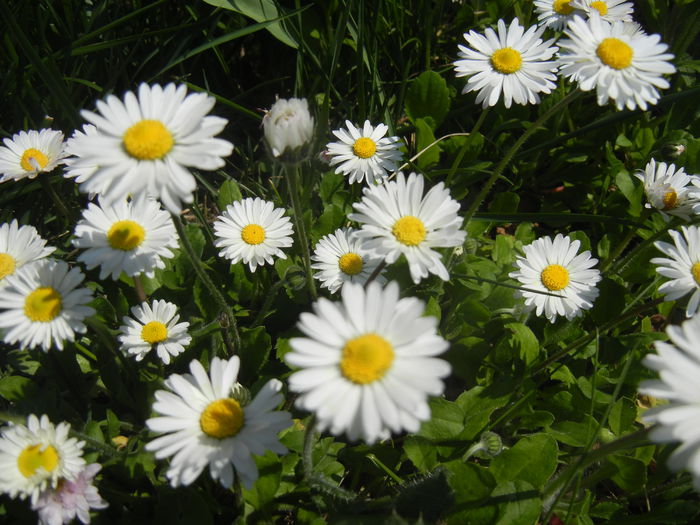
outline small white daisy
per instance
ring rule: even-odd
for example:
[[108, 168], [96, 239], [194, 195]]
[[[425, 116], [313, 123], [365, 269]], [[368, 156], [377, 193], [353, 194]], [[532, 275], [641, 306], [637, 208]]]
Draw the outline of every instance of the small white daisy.
[[644, 171], [635, 172], [635, 176], [643, 182], [646, 195], [649, 202], [645, 203], [647, 208], [657, 208], [666, 218], [668, 214], [679, 216], [687, 221], [693, 213], [694, 207], [700, 205], [700, 203], [693, 193], [694, 186], [687, 187], [695, 177], [688, 176], [682, 167], [677, 169], [674, 164], [667, 165], [664, 161], [657, 164], [653, 158], [646, 166]]
[[512, 102], [523, 105], [539, 103], [540, 99], [538, 93], [550, 93], [555, 87], [557, 63], [549, 60], [559, 48], [552, 46], [554, 39], [543, 42], [540, 37], [546, 28], [533, 26], [526, 31], [516, 17], [507, 29], [504, 20], [498, 20], [498, 33], [488, 27], [483, 35], [472, 30], [463, 35], [470, 47], [459, 45], [459, 60], [454, 62], [456, 77], [469, 76], [462, 93], [477, 91], [476, 104], [483, 103], [482, 107], [494, 106], [503, 95], [505, 107], [509, 108]]
[[263, 120], [264, 135], [274, 157], [281, 157], [285, 152], [292, 154], [311, 141], [314, 131], [314, 118], [310, 115], [307, 99], [291, 98], [289, 99], [278, 99], [266, 113]]
[[46, 241], [38, 235], [37, 230], [32, 226], [19, 226], [17, 220], [13, 219], [10, 223], [3, 223], [0, 227], [0, 291], [4, 288], [7, 277], [13, 274], [24, 265], [43, 258], [55, 251], [55, 247], [46, 247]]
[[383, 182], [389, 173], [396, 171], [403, 156], [399, 148], [402, 144], [401, 138], [395, 136], [385, 137], [389, 128], [384, 123], [373, 127], [367, 119], [362, 128], [356, 127], [350, 121], [346, 120], [346, 129], [341, 128], [332, 132], [341, 142], [331, 142], [326, 145], [331, 167], [337, 165], [335, 172], [347, 175], [350, 183], [367, 181], [379, 184]]
[[69, 151], [81, 160], [70, 162], [70, 170], [83, 170], [75, 176], [82, 175], [81, 191], [100, 193], [108, 205], [142, 193], [158, 198], [170, 212], [179, 213], [183, 203], [191, 203], [196, 185], [194, 177], [187, 168], [192, 167], [205, 170], [216, 170], [224, 165], [223, 158], [231, 154], [233, 147], [229, 141], [213, 137], [223, 130], [228, 120], [207, 114], [215, 104], [215, 98], [202, 93], [187, 94], [187, 86], [170, 84], [165, 86], [140, 84], [137, 95], [128, 90], [122, 101], [112, 94], [96, 104], [99, 113], [83, 110], [80, 114], [98, 129], [96, 133], [85, 130], [84, 134], [75, 134]]
[[442, 182], [432, 188], [423, 197], [424, 181], [423, 175], [411, 173], [407, 179], [399, 172], [397, 179], [379, 186], [365, 187], [363, 191], [364, 195], [361, 201], [352, 205], [359, 213], [350, 213], [349, 218], [362, 224], [362, 229], [354, 234], [365, 241], [363, 245], [369, 256], [383, 259], [391, 265], [403, 254], [408, 262], [412, 279], [417, 284], [431, 272], [444, 280], [449, 280], [449, 273], [441, 260], [441, 255], [432, 248], [461, 246], [465, 240], [466, 232], [462, 230], [462, 218], [457, 215], [461, 205], [452, 198]]
[[280, 443], [277, 433], [293, 424], [289, 412], [274, 410], [284, 400], [280, 392], [283, 383], [275, 379], [268, 381], [247, 405], [233, 392], [240, 387], [236, 382], [241, 360], [235, 355], [227, 361], [215, 357], [211, 360], [209, 377], [199, 361], [193, 360], [190, 365], [191, 374], [173, 374], [165, 382], [166, 390], [156, 391], [153, 410], [160, 415], [146, 421], [151, 431], [164, 434], [148, 443], [146, 449], [154, 452], [158, 460], [172, 456], [166, 476], [173, 487], [192, 484], [208, 464], [211, 477], [229, 488], [234, 481], [234, 469], [245, 487], [249, 489], [258, 477], [258, 471], [252, 455], [263, 455], [267, 449], [277, 454], [286, 454], [286, 448]]
[[12, 180], [18, 181], [24, 178], [34, 179], [39, 173], [52, 171], [62, 160], [65, 155], [63, 151], [63, 132], [47, 129], [43, 129], [39, 131], [32, 130], [28, 132], [22, 131], [14, 135], [11, 139], [7, 138], [3, 139], [5, 146], [0, 148], [0, 183]]
[[517, 279], [524, 287], [541, 292], [519, 290], [515, 296], [525, 298], [525, 306], [528, 311], [534, 309], [537, 316], [544, 314], [553, 324], [558, 316], [563, 316], [569, 319], [579, 316], [583, 310], [590, 309], [599, 292], [595, 285], [601, 278], [600, 271], [592, 267], [598, 262], [588, 250], [577, 255], [581, 242], [577, 240], [572, 241], [568, 236], [557, 234], [553, 240], [547, 235], [522, 248], [525, 256], [518, 256], [515, 264], [519, 269], [509, 274], [511, 278]]
[[581, 14], [582, 12], [574, 7], [572, 0], [534, 0], [535, 10], [538, 15], [539, 24], [557, 30], [563, 29], [576, 13]]
[[100, 280], [109, 276], [116, 281], [122, 272], [130, 276], [144, 274], [149, 277], [153, 277], [155, 268], [165, 268], [163, 259], [173, 258], [173, 249], [178, 247], [177, 234], [170, 214], [160, 208], [158, 202], [142, 195], [132, 201], [123, 200], [107, 206], [100, 198], [99, 205], [88, 203], [88, 207], [83, 211], [82, 218], [75, 227], [73, 245], [77, 247], [86, 249], [77, 259], [91, 269], [100, 266]]
[[399, 298], [399, 287], [395, 281], [383, 288], [379, 283], [371, 282], [366, 290], [358, 283], [346, 283], [342, 288], [342, 303], [335, 303], [323, 298], [313, 304], [314, 313], [302, 313], [298, 325], [306, 337], [290, 339], [292, 350], [283, 357], [289, 365], [300, 369], [289, 377], [290, 390], [299, 393], [295, 406], [315, 413], [319, 430], [329, 429], [335, 435], [346, 433], [350, 440], [362, 440], [370, 444], [389, 437], [391, 432], [418, 432], [422, 421], [428, 421], [431, 415], [427, 397], [441, 395], [444, 389], [443, 378], [450, 374], [451, 368], [447, 362], [435, 357], [448, 349], [448, 344], [437, 332], [437, 318], [424, 315], [424, 303], [416, 298]]
[[45, 259], [27, 265], [9, 277], [0, 297], [0, 328], [4, 334], [4, 341], [9, 344], [19, 343], [22, 348], [33, 348], [40, 346], [47, 352], [53, 344], [62, 351], [64, 341], [74, 341], [76, 332], [83, 333], [87, 330], [83, 320], [96, 312], [88, 304], [93, 298], [92, 290], [78, 287], [84, 280], [84, 274], [77, 268], [70, 269], [66, 262], [50, 259]]
[[633, 4], [624, 0], [571, 0], [571, 6], [581, 12], [585, 13], [587, 17], [596, 16], [608, 22], [613, 22], [620, 21], [629, 22], [633, 21], [632, 15], [634, 10]]
[[26, 426], [21, 424], [11, 424], [3, 428], [0, 437], [0, 491], [7, 493], [10, 497], [31, 498], [32, 503], [37, 502], [40, 492], [50, 487], [55, 489], [61, 479], [74, 480], [78, 477], [85, 464], [82, 456], [83, 442], [69, 436], [70, 424], [63, 422], [54, 426], [45, 414], [39, 418], [33, 414], [28, 417]]
[[215, 246], [222, 249], [218, 255], [231, 260], [231, 264], [235, 264], [241, 261], [249, 266], [252, 273], [257, 267], [266, 264], [273, 264], [273, 257], [287, 258], [281, 248], [289, 248], [293, 243], [293, 228], [289, 217], [284, 216], [285, 210], [281, 208], [274, 208], [274, 204], [256, 197], [233, 202], [217, 219], [213, 224], [216, 238]]
[[141, 361], [154, 347], [157, 354], [165, 364], [170, 364], [170, 356], [176, 356], [184, 351], [184, 347], [190, 343], [191, 339], [187, 332], [188, 322], [178, 323], [177, 307], [172, 303], [161, 300], [154, 300], [151, 306], [146, 302], [131, 308], [132, 314], [136, 320], [124, 315], [119, 338], [122, 350], [126, 353], [135, 356], [136, 361]]
[[674, 241], [674, 245], [661, 241], [654, 242], [654, 246], [668, 257], [653, 258], [650, 262], [657, 265], [656, 272], [663, 276], [671, 279], [660, 286], [659, 292], [665, 295], [665, 301], [672, 301], [680, 298], [692, 292], [686, 308], [686, 316], [690, 317], [695, 314], [700, 303], [700, 229], [696, 226], [681, 226], [682, 235], [678, 231], [670, 230], [669, 234]]
[[586, 22], [583, 18], [576, 16], [569, 24], [565, 34], [571, 39], [563, 39], [558, 42], [561, 49], [558, 58], [561, 65], [560, 70], [561, 74], [577, 82], [583, 91], [596, 90], [598, 105], [605, 105], [609, 99], [614, 100], [618, 111], [626, 107], [633, 111], [637, 106], [646, 111], [648, 103], [655, 104], [660, 97], [657, 88], [666, 89], [671, 85], [661, 75], [675, 73], [675, 67], [669, 61], [675, 57], [665, 52], [669, 46], [660, 42], [660, 35], [647, 35], [642, 32], [632, 30], [633, 26], [622, 22], [609, 23], [594, 15]]
[[[361, 240], [353, 235], [354, 231], [352, 228], [342, 228], [321, 238], [316, 246], [311, 259], [314, 263], [310, 266], [320, 272], [314, 273], [314, 277], [322, 282], [322, 287], [328, 288], [331, 293], [335, 293], [346, 282], [356, 282], [363, 285], [376, 269], [381, 260], [371, 259], [363, 249]], [[375, 278], [381, 283], [385, 282], [383, 277], [379, 275]]]

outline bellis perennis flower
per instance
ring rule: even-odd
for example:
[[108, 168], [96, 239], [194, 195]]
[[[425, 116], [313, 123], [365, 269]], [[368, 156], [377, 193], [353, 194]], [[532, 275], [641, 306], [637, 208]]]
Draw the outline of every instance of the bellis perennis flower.
[[55, 251], [55, 247], [46, 247], [46, 241], [39, 236], [36, 229], [32, 226], [19, 226], [18, 221], [14, 219], [9, 223], [0, 224], [0, 291], [5, 286], [7, 277], [13, 274], [25, 265], [32, 262], [43, 258]]
[[47, 129], [43, 129], [39, 131], [33, 130], [28, 132], [22, 131], [14, 135], [11, 139], [7, 138], [3, 139], [5, 146], [0, 148], [0, 183], [12, 180], [18, 181], [25, 178], [34, 179], [39, 173], [52, 171], [56, 166], [62, 162], [64, 156], [63, 147], [63, 132]]
[[695, 314], [700, 304], [700, 229], [696, 226], [681, 226], [681, 232], [670, 230], [669, 234], [673, 240], [674, 245], [661, 241], [654, 243], [655, 247], [664, 253], [667, 257], [653, 258], [650, 262], [659, 266], [655, 269], [659, 274], [670, 279], [659, 287], [659, 292], [665, 295], [665, 300], [670, 301], [678, 299], [690, 293], [690, 298], [686, 307], [686, 315], [689, 317]]

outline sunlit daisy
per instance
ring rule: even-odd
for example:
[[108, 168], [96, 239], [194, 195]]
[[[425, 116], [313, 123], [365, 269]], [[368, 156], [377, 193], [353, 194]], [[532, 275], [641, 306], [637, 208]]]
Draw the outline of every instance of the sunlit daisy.
[[28, 417], [26, 426], [21, 424], [11, 424], [3, 428], [0, 435], [0, 490], [12, 497], [25, 498], [29, 496], [34, 504], [41, 491], [50, 487], [55, 489], [60, 479], [75, 480], [83, 468], [85, 463], [82, 457], [83, 442], [68, 436], [71, 427], [66, 421], [54, 426], [45, 414], [39, 418], [33, 414]]
[[563, 29], [576, 13], [581, 14], [582, 12], [574, 7], [572, 0], [535, 0], [534, 3], [536, 12], [538, 16], [539, 24], [557, 30]]
[[442, 379], [450, 374], [450, 364], [436, 357], [447, 349], [448, 343], [437, 334], [437, 318], [424, 315], [425, 303], [415, 298], [399, 298], [399, 286], [393, 281], [385, 288], [373, 281], [366, 290], [358, 283], [346, 283], [342, 288], [342, 302], [332, 302], [322, 297], [313, 306], [314, 313], [303, 313], [297, 325], [306, 337], [290, 339], [292, 350], [283, 357], [290, 366], [301, 368], [289, 377], [289, 389], [300, 394], [295, 403], [298, 407], [315, 413], [319, 430], [329, 429], [335, 435], [346, 433], [350, 440], [362, 440], [370, 444], [393, 433], [418, 431], [422, 422], [431, 419], [427, 397], [441, 395], [444, 388]]
[[358, 213], [349, 214], [349, 218], [362, 224], [362, 229], [354, 234], [364, 241], [363, 245], [369, 255], [376, 258], [382, 258], [389, 264], [394, 263], [403, 253], [408, 263], [412, 279], [416, 283], [432, 273], [444, 280], [449, 280], [449, 274], [441, 259], [441, 255], [432, 248], [461, 246], [467, 234], [462, 229], [462, 218], [457, 215], [461, 205], [452, 198], [442, 182], [433, 187], [423, 197], [424, 181], [423, 175], [411, 173], [407, 179], [400, 172], [395, 180], [378, 186], [364, 187], [362, 201], [352, 204]]
[[37, 230], [32, 226], [19, 226], [18, 221], [14, 219], [9, 223], [0, 224], [0, 291], [5, 287], [7, 277], [13, 274], [26, 264], [43, 258], [52, 253], [56, 248], [46, 246], [46, 241], [38, 235]]
[[368, 181], [367, 182], [381, 183], [389, 173], [396, 171], [403, 156], [399, 148], [402, 144], [401, 138], [394, 136], [386, 137], [388, 126], [381, 124], [373, 127], [367, 119], [362, 128], [355, 127], [350, 121], [346, 121], [346, 129], [341, 128], [332, 132], [341, 142], [331, 142], [326, 145], [331, 167], [337, 165], [335, 173], [341, 173], [348, 176], [348, 183]]
[[222, 249], [218, 255], [231, 260], [231, 264], [235, 264], [241, 261], [248, 266], [253, 273], [257, 267], [266, 264], [273, 264], [273, 257], [287, 258], [281, 248], [289, 248], [293, 243], [293, 228], [289, 217], [284, 216], [285, 210], [281, 208], [274, 208], [274, 204], [258, 198], [246, 198], [227, 206], [225, 210], [213, 224], [216, 238], [215, 246]]
[[159, 459], [171, 457], [167, 477], [173, 487], [192, 484], [208, 464], [211, 477], [229, 488], [234, 481], [234, 469], [245, 487], [249, 489], [258, 477], [258, 471], [252, 456], [264, 454], [266, 450], [283, 455], [286, 451], [276, 434], [293, 423], [289, 412], [274, 410], [284, 400], [280, 392], [283, 383], [275, 379], [268, 381], [247, 405], [235, 392], [241, 387], [236, 383], [241, 359], [234, 355], [227, 361], [214, 357], [211, 362], [209, 376], [198, 361], [193, 360], [190, 365], [191, 374], [173, 374], [165, 382], [167, 390], [156, 391], [153, 409], [159, 416], [146, 421], [151, 431], [164, 434], [145, 445]]
[[[187, 86], [170, 84], [165, 86], [140, 84], [137, 95], [128, 90], [122, 101], [112, 94], [103, 101], [97, 101], [97, 113], [84, 110], [80, 114], [98, 129], [96, 133], [75, 134], [70, 152], [81, 159], [71, 164], [71, 170], [82, 169], [84, 180], [80, 186], [81, 191], [101, 193], [108, 205], [145, 192], [150, 196], [159, 198], [170, 212], [179, 213], [183, 203], [192, 203], [196, 182], [188, 167], [214, 171], [224, 165], [223, 157], [230, 155], [233, 147], [229, 141], [213, 137], [223, 130], [228, 120], [207, 114], [215, 104], [215, 99], [203, 93], [187, 94]], [[89, 173], [89, 167], [97, 167], [93, 173]]]
[[588, 16], [597, 16], [608, 22], [624, 21], [629, 23], [633, 20], [632, 16], [634, 8], [633, 4], [624, 0], [571, 0], [571, 6]]
[[508, 275], [517, 280], [528, 290], [518, 290], [516, 296], [525, 298], [525, 307], [529, 310], [535, 309], [536, 316], [544, 315], [553, 323], [559, 315], [571, 319], [582, 314], [583, 310], [590, 309], [599, 292], [595, 285], [601, 278], [599, 270], [593, 268], [598, 261], [587, 250], [577, 255], [581, 242], [577, 240], [572, 241], [568, 236], [557, 234], [553, 240], [547, 235], [522, 248], [525, 256], [518, 256], [516, 262], [518, 270]]
[[119, 338], [122, 350], [126, 353], [135, 356], [136, 361], [141, 361], [153, 348], [164, 364], [169, 364], [171, 356], [176, 356], [184, 351], [184, 347], [190, 343], [191, 339], [187, 332], [189, 322], [178, 323], [177, 307], [173, 304], [162, 300], [154, 300], [151, 306], [145, 302], [138, 306], [131, 307], [131, 311], [136, 320], [126, 316], [122, 317], [124, 325], [120, 327], [121, 334]]
[[673, 238], [674, 245], [659, 240], [653, 244], [668, 257], [653, 258], [650, 262], [657, 265], [656, 271], [661, 275], [670, 279], [659, 287], [659, 292], [665, 295], [665, 301], [672, 301], [680, 298], [692, 292], [686, 308], [686, 316], [690, 317], [695, 314], [700, 303], [700, 229], [696, 226], [681, 226], [682, 235], [678, 231], [670, 230], [669, 235]]
[[644, 172], [639, 171], [634, 175], [644, 183], [644, 189], [648, 200], [646, 208], [657, 208], [665, 217], [669, 214], [678, 216], [688, 220], [693, 213], [693, 208], [700, 204], [698, 200], [693, 194], [694, 186], [690, 185], [691, 181], [694, 177], [687, 175], [682, 167], [677, 169], [674, 164], [667, 165], [664, 161], [657, 164], [653, 158], [646, 166]]
[[674, 58], [672, 54], [665, 53], [668, 46], [660, 42], [660, 35], [647, 35], [642, 32], [632, 30], [632, 26], [622, 22], [609, 23], [593, 15], [587, 22], [582, 18], [577, 16], [570, 22], [565, 33], [570, 39], [564, 39], [557, 42], [561, 48], [559, 56], [561, 74], [577, 82], [583, 91], [596, 90], [598, 105], [605, 105], [611, 98], [619, 111], [625, 107], [633, 111], [637, 106], [645, 110], [648, 104], [655, 104], [660, 96], [656, 88], [668, 89], [669, 83], [661, 75], [675, 73], [675, 68], [669, 61]]
[[7, 283], [0, 296], [0, 329], [3, 333], [4, 341], [9, 344], [19, 343], [22, 348], [34, 348], [40, 345], [46, 352], [54, 345], [61, 350], [65, 341], [74, 341], [76, 332], [83, 333], [87, 330], [83, 320], [94, 314], [95, 310], [87, 304], [94, 298], [90, 289], [78, 287], [83, 283], [84, 275], [78, 268], [70, 268], [66, 262], [50, 259], [45, 259], [26, 265], [20, 270], [7, 278]]
[[558, 49], [553, 43], [554, 39], [543, 42], [540, 37], [546, 27], [531, 26], [526, 32], [516, 17], [507, 29], [504, 20], [498, 20], [498, 33], [488, 27], [483, 35], [472, 30], [463, 35], [470, 47], [459, 45], [459, 59], [454, 64], [457, 77], [469, 76], [462, 93], [477, 91], [476, 104], [482, 103], [483, 107], [494, 106], [502, 95], [505, 107], [509, 108], [512, 102], [523, 105], [539, 103], [540, 99], [538, 93], [550, 93], [555, 86], [557, 63], [550, 60]]
[[109, 276], [116, 281], [122, 272], [130, 276], [144, 274], [152, 278], [155, 269], [166, 267], [163, 259], [173, 258], [173, 250], [178, 246], [176, 230], [169, 213], [161, 209], [157, 201], [141, 196], [134, 201], [123, 200], [109, 206], [100, 199], [99, 205], [90, 203], [83, 213], [83, 217], [75, 227], [73, 245], [77, 247], [86, 249], [77, 259], [91, 269], [100, 266], [100, 280]]
[[[82, 142], [87, 137], [95, 137], [99, 134], [97, 128], [91, 124], [84, 124], [82, 130], [75, 130], [73, 134], [65, 143], [65, 152], [67, 156], [64, 161], [65, 166], [64, 173], [64, 178], [73, 178], [75, 183], [81, 184], [87, 181], [97, 171], [98, 166], [93, 163], [94, 159], [75, 156], [74, 150], [77, 145], [79, 149]], [[90, 192], [89, 199], [91, 200], [97, 195], [103, 193], [105, 188], [100, 188], [99, 190]]]
[[25, 178], [34, 179], [39, 173], [52, 171], [62, 160], [64, 156], [63, 147], [63, 132], [47, 129], [43, 129], [39, 131], [32, 130], [28, 132], [22, 131], [14, 135], [11, 139], [7, 138], [3, 139], [5, 146], [0, 146], [0, 183], [12, 180], [18, 181]]

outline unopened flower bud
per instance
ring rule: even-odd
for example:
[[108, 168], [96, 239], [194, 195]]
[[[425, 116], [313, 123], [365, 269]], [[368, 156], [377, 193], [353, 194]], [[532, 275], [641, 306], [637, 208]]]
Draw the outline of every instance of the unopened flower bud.
[[309, 112], [307, 99], [292, 98], [290, 99], [278, 99], [264, 116], [263, 123], [265, 138], [274, 157], [279, 159], [284, 156], [285, 160], [292, 159], [301, 160], [300, 149], [312, 140], [314, 129], [314, 120]]
[[666, 143], [662, 148], [662, 153], [665, 158], [673, 160], [679, 157], [685, 152], [686, 148], [685, 144], [675, 143]]

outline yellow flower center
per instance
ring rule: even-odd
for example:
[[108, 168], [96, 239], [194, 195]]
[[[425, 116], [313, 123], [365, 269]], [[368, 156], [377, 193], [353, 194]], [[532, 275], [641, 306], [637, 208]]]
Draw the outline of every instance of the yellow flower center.
[[608, 12], [608, 8], [607, 4], [603, 1], [598, 0], [591, 3], [591, 7], [597, 10], [601, 16], [605, 16]]
[[174, 141], [172, 135], [164, 125], [159, 120], [144, 119], [131, 126], [123, 135], [123, 145], [129, 155], [140, 160], [154, 160], [163, 158], [172, 148]]
[[24, 477], [28, 478], [35, 474], [38, 469], [41, 468], [48, 472], [52, 472], [58, 465], [59, 461], [59, 456], [56, 450], [53, 446], [49, 445], [42, 449], [41, 444], [27, 446], [19, 455], [17, 461], [17, 465], [19, 470]]
[[552, 5], [555, 12], [562, 15], [568, 15], [572, 13], [574, 9], [570, 4], [570, 0], [554, 0]]
[[567, 269], [560, 265], [556, 264], [553, 264], [546, 267], [542, 272], [540, 277], [543, 285], [550, 291], [558, 291], [563, 289], [569, 284], [569, 273]]
[[265, 229], [259, 225], [255, 224], [249, 224], [242, 229], [241, 233], [241, 237], [244, 242], [250, 245], [257, 245], [262, 243], [266, 239]]
[[51, 287], [39, 287], [28, 295], [25, 300], [24, 313], [31, 321], [40, 322], [49, 322], [59, 315], [62, 309], [62, 296], [58, 291]]
[[21, 167], [26, 171], [37, 171], [42, 170], [48, 163], [48, 157], [42, 152], [34, 148], [30, 148], [25, 150], [21, 158], [20, 163]]
[[343, 348], [340, 368], [343, 375], [349, 380], [358, 384], [367, 384], [382, 378], [393, 362], [394, 356], [392, 345], [382, 337], [374, 333], [370, 333], [355, 338], [348, 341]]
[[141, 336], [142, 340], [150, 344], [154, 344], [159, 343], [167, 339], [167, 327], [162, 323], [158, 321], [151, 321], [144, 325], [141, 331]]
[[13, 257], [6, 253], [0, 253], [0, 280], [14, 273], [16, 266], [16, 262]]
[[234, 436], [238, 433], [243, 426], [244, 422], [244, 412], [237, 400], [230, 398], [222, 398], [208, 404], [200, 417], [200, 428], [208, 436], [218, 439], [223, 439]]
[[426, 235], [425, 227], [422, 221], [416, 217], [408, 215], [397, 220], [393, 226], [392, 232], [396, 239], [401, 243], [408, 246], [415, 246], [419, 244], [425, 239]]
[[125, 251], [130, 251], [141, 245], [145, 238], [145, 229], [139, 224], [130, 220], [121, 220], [113, 224], [110, 228], [107, 234], [107, 238], [108, 242], [113, 249]]
[[678, 198], [676, 191], [673, 189], [671, 189], [665, 193], [662, 199], [663, 205], [663, 210], [670, 210], [675, 208], [677, 204]]
[[376, 143], [372, 139], [365, 137], [361, 137], [354, 142], [353, 148], [353, 152], [356, 156], [364, 159], [372, 157], [376, 152]]
[[493, 68], [497, 71], [504, 74], [511, 74], [517, 71], [521, 68], [522, 60], [521, 54], [516, 50], [508, 47], [495, 51], [491, 56], [490, 61]]
[[696, 284], [700, 285], [700, 262], [696, 262], [691, 268], [691, 273], [696, 283]]
[[596, 54], [605, 65], [618, 70], [628, 68], [632, 62], [633, 50], [629, 45], [622, 41], [616, 38], [605, 38], [598, 46], [596, 50]]
[[363, 267], [363, 263], [362, 259], [357, 253], [350, 252], [340, 256], [338, 264], [341, 271], [348, 275], [355, 275], [361, 272]]

